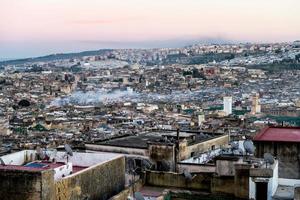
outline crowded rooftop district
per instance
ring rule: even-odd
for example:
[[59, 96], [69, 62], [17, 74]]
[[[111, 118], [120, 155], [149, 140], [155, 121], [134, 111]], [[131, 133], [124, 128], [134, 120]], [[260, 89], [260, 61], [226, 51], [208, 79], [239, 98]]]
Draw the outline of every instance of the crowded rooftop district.
[[180, 48], [132, 49], [107, 49], [77, 53], [54, 54], [36, 58], [0, 61], [0, 200], [192, 200], [248, 200], [300, 200], [300, 41], [276, 43], [204, 44], [195, 44]]

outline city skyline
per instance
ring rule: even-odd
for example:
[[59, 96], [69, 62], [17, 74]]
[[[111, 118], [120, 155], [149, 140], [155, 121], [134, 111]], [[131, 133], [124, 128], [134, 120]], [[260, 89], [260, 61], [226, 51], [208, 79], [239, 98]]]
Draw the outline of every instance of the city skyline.
[[73, 1], [67, 0], [60, 1], [56, 0], [46, 0], [42, 1], [32, 0], [19, 1], [15, 0], [0, 0], [0, 58], [18, 58], [44, 55], [54, 53], [72, 52], [105, 48], [145, 48], [182, 46], [197, 42], [208, 41], [263, 42], [280, 42], [298, 40], [300, 35], [300, 27], [296, 25], [300, 18], [297, 13], [300, 3], [295, 0], [288, 0], [283, 2], [279, 0], [250, 1], [230, 0], [225, 2], [220, 0], [209, 1], [205, 0], [188, 0], [145, 1], [132, 0], [124, 1], [102, 1], [90, 0], [89, 2], [77, 0]]

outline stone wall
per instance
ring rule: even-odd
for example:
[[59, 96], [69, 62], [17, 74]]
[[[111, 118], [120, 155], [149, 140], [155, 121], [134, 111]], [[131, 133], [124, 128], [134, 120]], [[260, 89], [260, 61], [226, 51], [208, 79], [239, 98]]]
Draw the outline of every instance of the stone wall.
[[59, 200], [80, 200], [84, 199], [95, 200], [105, 200], [123, 190], [125, 185], [125, 157], [120, 157], [115, 159], [95, 166], [82, 171], [73, 175], [67, 177], [55, 183], [56, 199]]

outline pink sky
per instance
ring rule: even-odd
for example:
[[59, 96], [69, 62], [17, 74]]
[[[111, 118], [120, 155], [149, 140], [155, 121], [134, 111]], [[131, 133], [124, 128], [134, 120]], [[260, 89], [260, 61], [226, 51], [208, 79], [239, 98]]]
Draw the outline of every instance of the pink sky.
[[[208, 37], [218, 37], [241, 41], [266, 41], [270, 42], [295, 40], [300, 38], [300, 0], [295, 0], [0, 0], [0, 41], [6, 48], [11, 43], [19, 53], [23, 47], [30, 48], [38, 44], [56, 42], [97, 41], [120, 42], [135, 42], [151, 40], [163, 40], [180, 38], [182, 39]], [[0, 58], [5, 50], [0, 49]], [[77, 49], [84, 49], [83, 46]]]

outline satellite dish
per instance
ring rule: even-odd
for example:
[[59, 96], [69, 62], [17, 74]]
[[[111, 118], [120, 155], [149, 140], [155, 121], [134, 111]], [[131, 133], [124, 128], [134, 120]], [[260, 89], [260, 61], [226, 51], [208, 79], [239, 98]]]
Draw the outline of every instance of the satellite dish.
[[236, 142], [231, 142], [230, 145], [231, 145], [231, 149], [232, 151], [240, 149], [239, 148], [239, 144]]
[[73, 152], [71, 148], [68, 144], [65, 144], [64, 147], [67, 154], [67, 155], [72, 156], [73, 156]]
[[73, 152], [71, 148], [68, 144], [65, 144], [64, 147], [66, 152], [67, 158], [67, 163], [69, 159], [69, 156], [73, 156]]
[[264, 153], [264, 159], [266, 163], [266, 165], [269, 164], [271, 165], [274, 164], [274, 157], [269, 153]]
[[170, 163], [168, 161], [164, 160], [162, 160], [161, 165], [161, 170], [164, 171], [170, 171], [171, 167]]
[[138, 200], [145, 200], [144, 196], [139, 192], [135, 192], [134, 195], [135, 199]]
[[146, 169], [151, 169], [153, 165], [149, 160], [145, 159], [142, 160], [143, 166], [143, 168]]
[[0, 165], [6, 166], [4, 165], [6, 165], [2, 158], [0, 156]]
[[193, 177], [186, 169], [185, 171], [184, 169], [183, 174], [186, 180], [190, 181], [194, 178]]
[[255, 146], [254, 146], [252, 141], [250, 140], [245, 140], [243, 144], [244, 148], [246, 152], [246, 154], [251, 154], [249, 155], [254, 154], [255, 148]]

